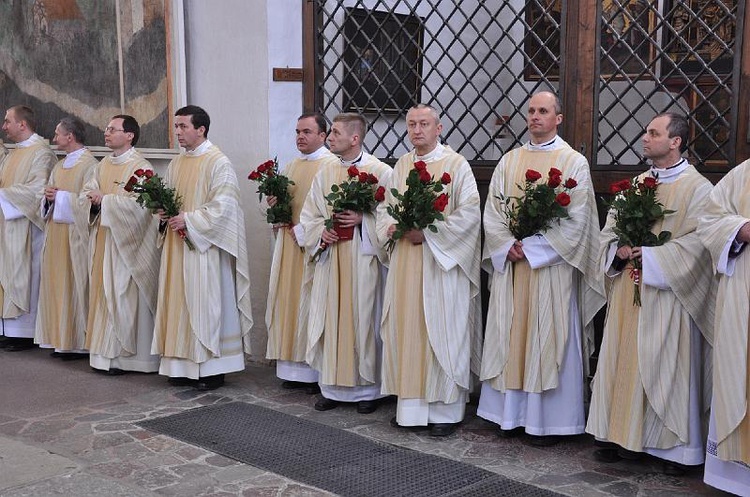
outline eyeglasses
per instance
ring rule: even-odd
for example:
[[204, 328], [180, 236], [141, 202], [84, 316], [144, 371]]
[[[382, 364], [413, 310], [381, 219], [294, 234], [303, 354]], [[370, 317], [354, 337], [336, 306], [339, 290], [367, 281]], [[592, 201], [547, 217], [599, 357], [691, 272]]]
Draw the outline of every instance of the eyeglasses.
[[126, 130], [122, 129], [119, 129], [111, 127], [106, 127], [105, 129], [104, 127], [104, 132], [108, 132], [111, 133], [121, 131], [119, 132], [123, 132]]

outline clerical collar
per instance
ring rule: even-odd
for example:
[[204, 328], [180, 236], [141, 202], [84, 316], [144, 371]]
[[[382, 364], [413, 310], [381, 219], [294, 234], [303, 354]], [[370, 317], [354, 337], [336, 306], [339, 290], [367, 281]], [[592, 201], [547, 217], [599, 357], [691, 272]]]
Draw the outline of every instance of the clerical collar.
[[659, 168], [652, 166], [649, 172], [650, 172], [651, 176], [658, 178], [660, 183], [670, 183], [676, 180], [690, 165], [685, 158], [681, 158], [676, 164], [666, 168]]
[[309, 154], [303, 154], [301, 159], [311, 161], [319, 159], [326, 155], [329, 151], [325, 146], [321, 146], [320, 148], [313, 152]]
[[528, 143], [528, 149], [538, 151], [545, 151], [553, 149], [557, 143], [558, 138], [557, 134], [553, 139], [547, 142], [540, 144], [535, 144], [530, 141]]
[[134, 154], [135, 148], [131, 147], [125, 152], [118, 156], [112, 155], [111, 158], [112, 163], [117, 164], [122, 164], [129, 160], [132, 156]]
[[361, 163], [364, 156], [364, 152], [362, 150], [360, 153], [355, 159], [348, 161], [340, 157], [340, 158], [342, 165], [347, 166], [358, 165]]
[[39, 142], [44, 140], [41, 136], [35, 133], [33, 133], [29, 138], [23, 141], [16, 144], [17, 148], [26, 148], [35, 145]]
[[416, 154], [416, 149], [414, 153], [415, 161], [432, 162], [441, 159], [445, 151], [445, 147], [439, 142], [438, 142], [436, 147], [430, 152], [422, 156]]
[[202, 155], [208, 151], [212, 144], [207, 138], [203, 143], [194, 149], [190, 151], [186, 150], [185, 155], [190, 156], [198, 156]]
[[64, 169], [68, 169], [74, 166], [78, 159], [83, 155], [87, 148], [83, 147], [76, 150], [66, 155], [65, 159], [62, 166]]

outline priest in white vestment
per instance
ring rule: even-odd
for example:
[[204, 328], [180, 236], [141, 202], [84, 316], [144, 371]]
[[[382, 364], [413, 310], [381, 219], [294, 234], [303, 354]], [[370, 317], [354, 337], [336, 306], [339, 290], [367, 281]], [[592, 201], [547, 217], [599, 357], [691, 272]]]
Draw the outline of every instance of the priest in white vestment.
[[711, 255], [711, 263], [719, 278], [713, 345], [713, 394], [706, 455], [704, 481], [711, 486], [739, 495], [750, 495], [750, 414], [748, 410], [750, 403], [750, 341], [748, 337], [750, 333], [750, 251], [745, 247], [750, 241], [750, 159], [732, 169], [713, 189], [696, 231]]
[[0, 164], [0, 281], [0, 300], [2, 304], [2, 335], [6, 337], [1, 346], [9, 351], [18, 351], [33, 347], [38, 303], [40, 271], [40, 258], [43, 240], [44, 221], [41, 216], [39, 207], [43, 196], [43, 190], [52, 168], [56, 162], [56, 157], [45, 139], [35, 133], [34, 111], [26, 106], [15, 106], [7, 110], [2, 128], [8, 139], [15, 142], [16, 146]]
[[46, 220], [44, 243], [41, 260], [40, 290], [35, 337], [35, 342], [44, 348], [55, 348], [51, 355], [67, 360], [88, 358], [85, 344], [88, 301], [88, 254], [89, 232], [85, 216], [88, 211], [78, 205], [78, 195], [97, 162], [95, 157], [84, 145], [86, 129], [83, 123], [75, 117], [64, 117], [55, 129], [54, 143], [67, 155], [54, 166], [45, 190], [39, 213]]
[[[713, 327], [715, 286], [708, 254], [695, 231], [712, 187], [711, 183], [680, 155], [687, 149], [689, 125], [684, 115], [665, 113], [657, 116], [650, 122], [643, 137], [644, 156], [652, 161], [651, 169], [636, 177], [638, 182], [650, 177], [658, 181], [656, 197], [666, 209], [674, 211], [655, 223], [651, 232], [658, 234], [665, 230], [671, 233], [670, 239], [661, 246], [637, 247], [619, 246], [611, 210], [601, 234], [600, 269], [607, 278], [608, 304], [603, 338], [595, 377], [587, 430], [601, 442], [610, 442], [611, 446], [597, 450], [594, 457], [603, 462], [615, 462], [621, 457], [636, 458], [639, 453], [647, 453], [664, 460], [664, 473], [675, 475], [684, 473], [683, 465], [703, 464], [705, 454], [702, 416], [707, 404], [704, 400], [703, 361], [704, 340], [701, 331], [709, 338]], [[633, 305], [635, 282], [626, 263], [639, 257], [643, 265], [639, 279], [641, 306]]]
[[151, 164], [134, 148], [140, 136], [140, 127], [136, 119], [128, 115], [117, 115], [112, 118], [104, 131], [105, 145], [112, 149], [112, 154], [102, 159], [91, 178], [85, 186], [79, 202], [86, 210], [85, 221], [91, 228], [90, 255], [90, 295], [87, 325], [87, 347], [90, 353], [90, 365], [94, 370], [110, 375], [119, 375], [130, 371], [151, 373], [159, 370], [159, 356], [151, 353], [161, 251], [157, 245], [158, 221], [150, 211], [139, 206], [131, 194], [124, 190], [124, 186], [136, 171], [153, 171]]
[[409, 138], [415, 149], [399, 158], [387, 188], [385, 201], [377, 208], [377, 231], [379, 244], [385, 244], [396, 229], [396, 221], [386, 213], [386, 205], [397, 203], [390, 189], [405, 192], [407, 176], [417, 160], [426, 163], [427, 171], [435, 178], [441, 178], [445, 172], [452, 178], [446, 189], [450, 200], [443, 213], [444, 220], [435, 222], [436, 234], [429, 230], [409, 230], [396, 244], [391, 255], [384, 297], [381, 331], [383, 343], [383, 393], [398, 396], [396, 417], [390, 421], [392, 425], [404, 427], [429, 426], [432, 436], [449, 436], [463, 419], [471, 385], [471, 371], [477, 372], [481, 338], [480, 269], [480, 200], [472, 170], [465, 158], [438, 141], [443, 126], [436, 111], [427, 105], [419, 104], [408, 111], [406, 119]]
[[[304, 248], [307, 242], [305, 228], [300, 222], [301, 211], [316, 174], [326, 166], [339, 164], [340, 160], [325, 147], [327, 124], [324, 116], [314, 113], [300, 115], [295, 128], [297, 148], [302, 155], [286, 166], [282, 172], [295, 183], [289, 186], [289, 191], [292, 196], [292, 224], [288, 226], [275, 226], [273, 253], [265, 318], [268, 334], [266, 357], [276, 361], [276, 376], [282, 380], [282, 389], [302, 389], [310, 395], [318, 392], [318, 372], [306, 362], [308, 318], [314, 266]], [[268, 206], [273, 206], [278, 200], [274, 197], [267, 197]]]
[[[491, 276], [491, 289], [480, 378], [483, 382], [477, 414], [496, 424], [498, 436], [509, 437], [525, 432], [533, 445], [544, 446], [559, 442], [559, 436], [583, 433], [585, 428], [584, 395], [589, 356], [593, 350], [593, 318], [604, 303], [603, 281], [597, 272], [598, 237], [599, 227], [592, 181], [586, 159], [556, 134], [563, 117], [559, 101], [551, 92], [538, 92], [530, 98], [527, 119], [530, 141], [502, 157], [492, 177], [484, 213], [485, 241], [482, 266]], [[569, 217], [554, 223], [545, 231], [518, 241], [509, 230], [504, 198], [521, 195], [527, 169], [534, 169], [546, 182], [552, 167], [562, 172], [563, 182], [572, 179], [578, 184], [569, 191], [570, 203], [567, 207]]]
[[[250, 330], [253, 324], [250, 301], [249, 263], [246, 248], [244, 215], [239, 203], [239, 187], [234, 169], [228, 158], [207, 139], [210, 123], [209, 115], [200, 107], [189, 105], [178, 110], [175, 115], [176, 137], [185, 151], [170, 162], [165, 181], [183, 198], [179, 215], [168, 218], [161, 214], [165, 223], [152, 353], [161, 354], [159, 373], [169, 377], [172, 385], [193, 385], [200, 390], [210, 390], [223, 386], [225, 374], [244, 370], [244, 352], [250, 353]], [[195, 248], [191, 250], [183, 238], [183, 234]]]
[[[353, 166], [373, 188], [387, 184], [392, 171], [390, 167], [361, 150], [367, 127], [365, 119], [360, 114], [346, 113], [334, 117], [328, 139], [330, 150], [340, 157], [340, 163], [327, 165], [316, 175], [300, 216], [300, 222], [306, 232], [306, 252], [312, 256], [324, 245], [325, 249], [315, 262], [308, 323], [306, 360], [318, 373], [322, 398], [316, 402], [315, 409], [323, 411], [335, 408], [341, 402], [357, 403], [357, 411], [362, 414], [372, 413], [377, 407], [377, 401], [382, 398], [380, 369], [382, 342], [379, 335], [384, 273], [381, 262], [385, 257], [384, 249], [377, 242], [375, 227], [375, 212], [355, 212], [350, 210], [334, 213], [325, 197], [331, 193], [332, 186], [340, 184], [349, 177], [348, 172]], [[331, 217], [343, 228], [353, 228], [352, 239], [341, 240], [335, 229], [326, 229], [324, 222]], [[358, 176], [351, 181], [361, 181]], [[376, 179], [368, 180], [372, 174]]]

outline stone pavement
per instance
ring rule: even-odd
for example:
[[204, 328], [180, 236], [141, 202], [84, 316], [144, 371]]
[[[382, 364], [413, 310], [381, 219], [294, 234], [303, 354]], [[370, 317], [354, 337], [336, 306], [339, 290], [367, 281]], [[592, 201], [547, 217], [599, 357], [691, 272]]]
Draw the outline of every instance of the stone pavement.
[[651, 459], [641, 462], [624, 462], [608, 465], [594, 461], [592, 439], [587, 436], [572, 437], [553, 447], [541, 449], [530, 446], [522, 438], [508, 440], [496, 438], [492, 425], [474, 416], [475, 405], [470, 405], [466, 421], [452, 437], [434, 440], [425, 433], [394, 429], [387, 423], [396, 410], [393, 402], [383, 405], [373, 414], [359, 415], [353, 407], [341, 407], [324, 413], [313, 410], [314, 397], [298, 391], [282, 390], [271, 366], [251, 363], [245, 372], [227, 376], [227, 386], [205, 394], [186, 387], [170, 387], [162, 376], [138, 374], [110, 377], [94, 373], [85, 361], [66, 362], [48, 357], [50, 352], [36, 349], [23, 352], [0, 352], [0, 497], [90, 496], [129, 497], [177, 495], [190, 496], [293, 496], [308, 497], [332, 494], [140, 428], [133, 423], [206, 405], [237, 400], [260, 405], [397, 445], [466, 462], [514, 479], [576, 497], [612, 495], [642, 497], [650, 496], [727, 495], [703, 485], [700, 470], [680, 478], [662, 475], [659, 463]]

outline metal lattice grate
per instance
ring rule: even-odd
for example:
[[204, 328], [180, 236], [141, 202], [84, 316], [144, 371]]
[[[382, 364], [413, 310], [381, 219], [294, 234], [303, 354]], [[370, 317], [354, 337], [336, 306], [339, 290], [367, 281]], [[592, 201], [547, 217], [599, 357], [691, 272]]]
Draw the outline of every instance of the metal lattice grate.
[[407, 151], [405, 126], [402, 121], [409, 106], [421, 102], [435, 106], [443, 115], [444, 141], [471, 160], [495, 160], [506, 150], [520, 144], [525, 130], [525, 106], [531, 94], [541, 88], [556, 89], [560, 71], [559, 61], [561, 1], [498, 2], [477, 0], [450, 1], [422, 0], [362, 1], [315, 1], [319, 50], [317, 63], [322, 67], [322, 77], [317, 86], [319, 109], [330, 118], [342, 111], [362, 112], [371, 121], [371, 130], [364, 145], [378, 157], [397, 157]]
[[737, 2], [733, 0], [691, 0], [687, 1], [653, 0], [611, 0], [602, 2], [599, 92], [598, 163], [603, 166], [640, 164], [640, 138], [645, 127], [654, 115], [661, 112], [672, 111], [688, 115], [692, 129], [688, 153], [696, 163], [726, 165], [729, 161], [731, 75], [734, 62], [734, 32], [736, 24]]

